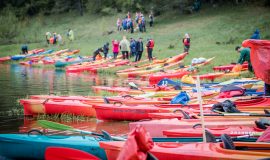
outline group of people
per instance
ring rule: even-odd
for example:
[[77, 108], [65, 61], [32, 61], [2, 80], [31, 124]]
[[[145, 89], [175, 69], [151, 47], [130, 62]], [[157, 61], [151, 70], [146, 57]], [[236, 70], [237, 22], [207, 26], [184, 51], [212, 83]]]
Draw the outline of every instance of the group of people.
[[[140, 38], [137, 40], [130, 38], [130, 40], [127, 40], [126, 36], [123, 36], [123, 39], [120, 41], [116, 40], [112, 40], [112, 46], [113, 58], [116, 59], [120, 51], [122, 54], [122, 59], [128, 59], [132, 57], [135, 57], [134, 61], [136, 62], [140, 61], [145, 47], [146, 47], [148, 59], [151, 62], [153, 60], [153, 56], [154, 40], [151, 38], [147, 39], [147, 41], [146, 46], [144, 46], [142, 38]], [[105, 60], [106, 59], [109, 51], [109, 42], [105, 43], [103, 47], [101, 47], [94, 51], [93, 56], [93, 60], [95, 61], [97, 56], [100, 56], [102, 51], [104, 55]]]
[[[48, 45], [49, 44], [57, 44], [61, 45], [63, 44], [63, 40], [61, 35], [56, 33], [57, 32], [50, 33], [52, 32], [46, 32], [45, 37]], [[68, 28], [67, 37], [70, 41], [73, 41], [74, 39], [74, 34], [73, 30], [69, 29]]]
[[[127, 31], [131, 33], [134, 33], [134, 30], [138, 30], [137, 29], [141, 32], [146, 32], [146, 21], [144, 15], [140, 12], [136, 12], [135, 19], [134, 21], [131, 17], [131, 13], [129, 12], [128, 12], [125, 18], [122, 19], [118, 18], [116, 23], [117, 25], [117, 30], [120, 31], [122, 30]], [[149, 15], [149, 26], [152, 27], [154, 22], [154, 17], [152, 11]]]

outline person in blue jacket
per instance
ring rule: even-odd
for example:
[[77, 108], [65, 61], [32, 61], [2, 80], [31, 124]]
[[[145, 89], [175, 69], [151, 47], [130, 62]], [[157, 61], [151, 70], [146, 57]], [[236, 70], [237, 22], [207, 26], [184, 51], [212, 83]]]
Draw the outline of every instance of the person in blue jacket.
[[137, 42], [132, 38], [130, 38], [130, 47], [131, 57], [135, 56], [137, 51], [136, 48], [136, 44]]
[[252, 36], [251, 35], [250, 39], [260, 39], [260, 34], [259, 29], [256, 29]]

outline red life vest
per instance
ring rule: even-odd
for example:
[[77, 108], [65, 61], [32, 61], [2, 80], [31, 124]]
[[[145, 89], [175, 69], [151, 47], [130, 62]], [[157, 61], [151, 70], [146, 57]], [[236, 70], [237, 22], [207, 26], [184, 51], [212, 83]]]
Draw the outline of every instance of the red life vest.
[[154, 48], [154, 40], [150, 40], [150, 43], [149, 48]]
[[185, 38], [184, 40], [184, 44], [185, 46], [189, 46], [190, 45], [190, 41], [189, 43], [188, 38]]

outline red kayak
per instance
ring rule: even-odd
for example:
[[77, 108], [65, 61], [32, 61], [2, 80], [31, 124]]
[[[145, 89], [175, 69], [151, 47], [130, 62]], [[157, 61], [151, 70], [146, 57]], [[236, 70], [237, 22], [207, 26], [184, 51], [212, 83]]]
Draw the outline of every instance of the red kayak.
[[155, 74], [149, 75], [149, 84], [151, 85], [156, 84], [161, 80], [165, 78], [173, 79], [174, 78], [180, 79], [181, 78], [185, 75], [191, 74], [193, 72], [186, 71], [182, 70], [184, 71], [178, 71], [169, 73], [167, 72], [160, 72], [157, 74]]
[[96, 111], [96, 115], [97, 119], [104, 120], [124, 120], [133, 121], [145, 119], [149, 119], [148, 113], [163, 112], [170, 112], [166, 109], [164, 109], [157, 107], [156, 107], [149, 105], [140, 105], [130, 106], [118, 104], [94, 104], [93, 107]]
[[[225, 139], [223, 143], [189, 143], [169, 142], [165, 142], [155, 143], [153, 147], [149, 152], [154, 155], [157, 159], [162, 160], [251, 160], [269, 158], [270, 156], [269, 150], [270, 148], [270, 144], [268, 143], [241, 142], [233, 142], [230, 146], [223, 145], [228, 143], [229, 140]], [[106, 153], [109, 160], [116, 160], [120, 152], [124, 146], [126, 142], [116, 141], [112, 141], [110, 142], [100, 142], [100, 147], [104, 149]], [[132, 153], [136, 152], [131, 149], [138, 145], [129, 144], [131, 145], [127, 145], [130, 149], [128, 150]], [[134, 154], [134, 156], [138, 157], [142, 154]]]
[[45, 160], [100, 160], [99, 158], [87, 152], [80, 150], [72, 148], [58, 147], [49, 147], [46, 149], [45, 156]]
[[81, 101], [73, 100], [52, 100], [28, 99], [21, 99], [20, 102], [22, 106], [23, 104], [24, 110], [24, 115], [30, 116], [34, 116], [40, 114], [70, 114], [80, 116], [86, 116], [95, 117], [95, 111], [92, 107], [92, 105], [82, 103]]
[[[235, 64], [229, 64], [231, 65], [217, 66], [213, 67], [213, 70], [216, 71], [230, 71], [237, 65]], [[248, 67], [248, 63], [244, 63], [242, 66], [243, 69], [247, 69]]]
[[9, 56], [5, 56], [7, 57], [1, 57], [0, 59], [0, 63], [3, 62], [5, 62], [11, 60], [11, 57]]
[[[226, 127], [220, 128], [222, 127], [216, 128], [207, 128], [207, 130], [215, 136], [221, 136], [222, 134], [226, 134], [233, 137], [247, 135], [258, 137], [259, 136], [264, 132], [264, 129], [256, 128], [258, 127], [244, 126], [228, 126], [230, 127]], [[201, 137], [202, 135], [202, 128], [190, 128], [188, 129], [179, 129], [167, 130], [163, 130], [163, 134], [168, 137]]]
[[[130, 130], [134, 129], [137, 125], [141, 125], [142, 126], [149, 132], [152, 137], [160, 137], [164, 136], [162, 132], [164, 130], [178, 129], [191, 128], [196, 124], [198, 124], [198, 119], [193, 120], [189, 120], [185, 121], [176, 119], [162, 119], [160, 120], [153, 120], [137, 122], [133, 122], [129, 123]], [[217, 127], [215, 128], [219, 127], [223, 128], [226, 126], [252, 126], [254, 125], [254, 121], [251, 121], [247, 119], [242, 120], [238, 121], [232, 121], [229, 119], [225, 121], [206, 121], [206, 127]]]

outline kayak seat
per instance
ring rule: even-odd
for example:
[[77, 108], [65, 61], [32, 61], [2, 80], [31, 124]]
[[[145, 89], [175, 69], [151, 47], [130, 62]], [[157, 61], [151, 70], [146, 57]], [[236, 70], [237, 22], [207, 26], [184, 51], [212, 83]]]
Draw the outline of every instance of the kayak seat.
[[216, 138], [210, 131], [206, 130], [205, 129], [206, 141], [206, 142], [210, 142], [214, 143], [218, 142], [216, 140]]
[[174, 113], [178, 113], [178, 112], [182, 113], [182, 114], [185, 120], [186, 119], [192, 119], [188, 114], [188, 113], [180, 109], [177, 109], [172, 112]]
[[268, 128], [269, 125], [270, 127], [270, 121], [269, 120], [265, 118], [261, 118], [261, 119], [255, 121], [256, 126], [259, 128], [264, 130]]
[[222, 134], [221, 137], [221, 141], [222, 139], [224, 149], [236, 150], [234, 149], [236, 149], [234, 144], [233, 141], [230, 136], [226, 134]]
[[41, 135], [45, 134], [41, 131], [37, 129], [31, 129], [31, 130], [27, 132], [28, 136], [32, 134], [32, 133], [36, 133], [40, 135]]

